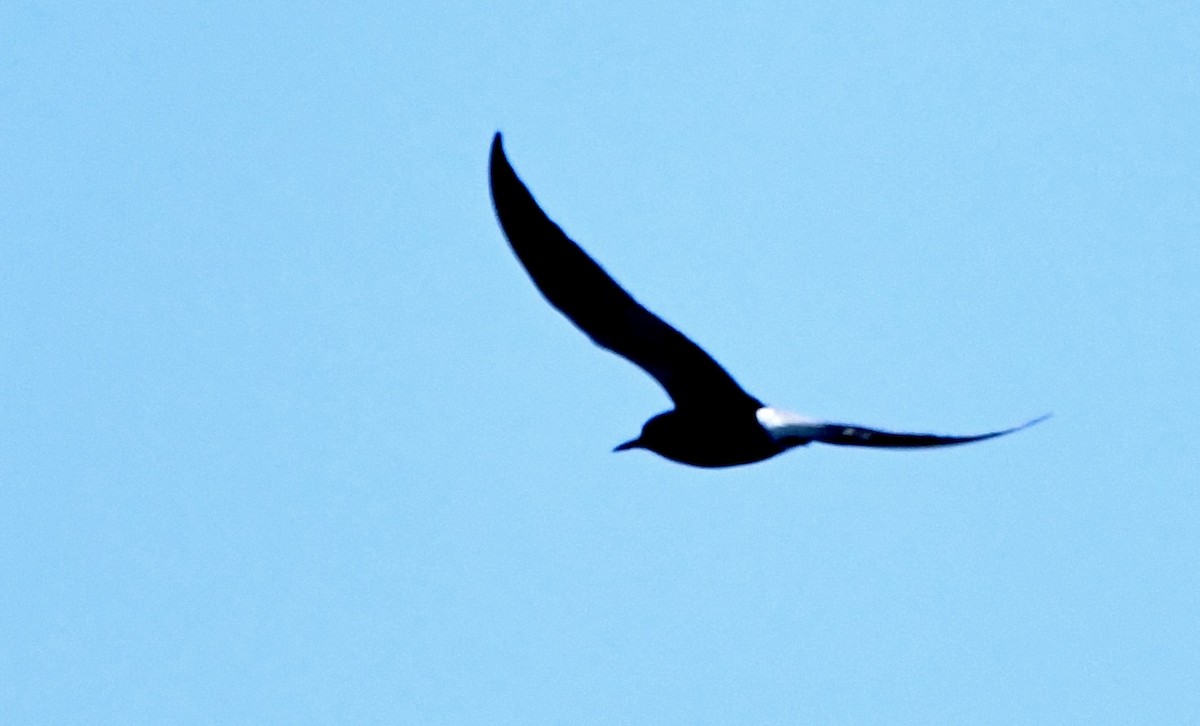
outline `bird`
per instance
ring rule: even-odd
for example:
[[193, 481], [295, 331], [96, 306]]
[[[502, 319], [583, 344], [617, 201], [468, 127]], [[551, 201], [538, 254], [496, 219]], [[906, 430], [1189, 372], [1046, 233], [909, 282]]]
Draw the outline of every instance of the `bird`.
[[545, 299], [599, 346], [629, 360], [654, 378], [674, 403], [674, 408], [649, 418], [638, 436], [615, 447], [614, 451], [644, 449], [681, 464], [705, 468], [731, 467], [763, 461], [790, 449], [811, 443], [880, 448], [921, 448], [951, 446], [992, 439], [1024, 429], [1049, 417], [1049, 413], [1012, 428], [965, 436], [899, 433], [807, 417], [768, 405], [746, 392], [713, 357], [675, 328], [640, 304], [544, 212], [508, 161], [500, 132], [494, 133], [489, 160], [490, 191], [495, 214], [513, 252]]

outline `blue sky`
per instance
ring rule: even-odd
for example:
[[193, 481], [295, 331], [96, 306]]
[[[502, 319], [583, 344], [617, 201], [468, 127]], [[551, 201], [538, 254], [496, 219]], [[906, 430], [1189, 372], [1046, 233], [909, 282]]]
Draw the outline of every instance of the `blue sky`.
[[[1191, 5], [884, 3], [448, 3], [91, 5], [16, 1], [0, 7], [0, 720], [6, 723], [1184, 723], [1200, 715], [1200, 460], [1192, 431], [1200, 404], [1200, 10]], [[1054, 411], [1051, 421], [1009, 438], [948, 450], [905, 453], [810, 447], [755, 466], [712, 472], [679, 467], [644, 452], [610, 453], [669, 401], [642, 371], [594, 347], [541, 300], [501, 238], [486, 191], [487, 147], [498, 128], [516, 168], [551, 215], [642, 301], [706, 347], [758, 398], [805, 413], [883, 427], [970, 434]]]

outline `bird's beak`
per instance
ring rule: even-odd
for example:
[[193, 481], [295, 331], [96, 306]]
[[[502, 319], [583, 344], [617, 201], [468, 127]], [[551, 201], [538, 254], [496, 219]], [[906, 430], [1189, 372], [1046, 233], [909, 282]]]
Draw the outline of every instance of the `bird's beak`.
[[618, 445], [612, 451], [617, 452], [638, 448], [642, 448], [640, 438], [637, 438]]

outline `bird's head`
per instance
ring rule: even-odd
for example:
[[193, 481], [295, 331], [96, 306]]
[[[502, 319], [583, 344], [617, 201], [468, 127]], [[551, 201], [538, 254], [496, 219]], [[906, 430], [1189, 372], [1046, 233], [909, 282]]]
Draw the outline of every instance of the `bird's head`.
[[643, 425], [641, 433], [638, 437], [620, 444], [614, 448], [614, 452], [625, 451], [633, 449], [645, 449], [662, 454], [661, 445], [669, 441], [669, 430], [671, 426], [669, 417], [672, 412], [665, 412], [652, 418]]

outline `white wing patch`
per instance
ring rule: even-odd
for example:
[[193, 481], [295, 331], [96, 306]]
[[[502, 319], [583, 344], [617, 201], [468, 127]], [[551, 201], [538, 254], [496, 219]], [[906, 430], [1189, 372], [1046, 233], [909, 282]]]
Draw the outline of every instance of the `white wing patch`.
[[825, 425], [825, 422], [768, 406], [760, 408], [756, 411], [756, 419], [776, 442], [786, 438], [798, 438], [810, 440], [816, 437]]

